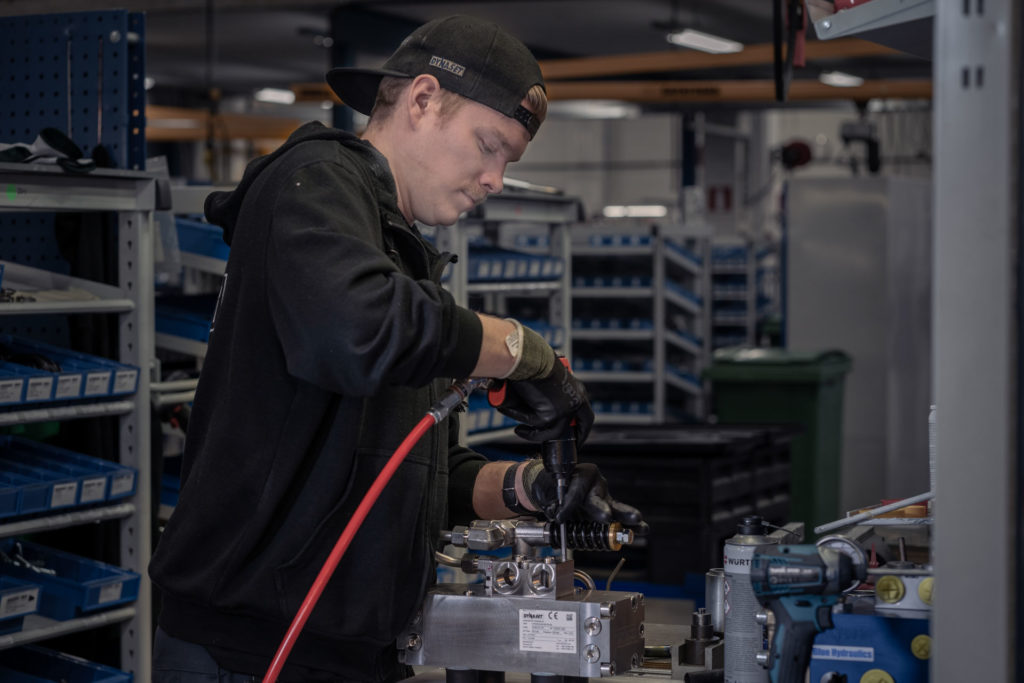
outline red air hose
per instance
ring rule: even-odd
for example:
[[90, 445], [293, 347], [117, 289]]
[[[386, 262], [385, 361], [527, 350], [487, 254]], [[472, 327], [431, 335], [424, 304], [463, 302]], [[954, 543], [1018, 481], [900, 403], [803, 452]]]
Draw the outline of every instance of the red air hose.
[[485, 384], [486, 379], [456, 381], [442, 399], [428, 412], [405, 438], [387, 462], [370, 487], [346, 526], [307, 594], [277, 650], [270, 666], [263, 679], [263, 683], [275, 683], [291, 651], [309, 616], [355, 535], [372, 507], [411, 449], [433, 425], [439, 422], [478, 386]]

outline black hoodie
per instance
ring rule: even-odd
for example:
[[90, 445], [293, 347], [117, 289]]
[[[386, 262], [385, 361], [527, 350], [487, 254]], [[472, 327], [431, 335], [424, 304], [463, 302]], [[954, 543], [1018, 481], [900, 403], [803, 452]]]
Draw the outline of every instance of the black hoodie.
[[[174, 637], [205, 646], [224, 669], [261, 676], [336, 539], [386, 460], [453, 377], [468, 376], [479, 354], [482, 332], [475, 314], [459, 306], [439, 284], [440, 272], [448, 261], [406, 223], [398, 209], [394, 182], [384, 157], [356, 136], [312, 123], [298, 129], [278, 151], [250, 163], [236, 191], [212, 193], [205, 206], [209, 221], [222, 226], [231, 251], [193, 408], [185, 452], [180, 500], [155, 551], [149, 572], [162, 593], [161, 627]], [[413, 615], [434, 575], [433, 554], [440, 529], [448, 523], [449, 483], [452, 491], [451, 514], [468, 521], [472, 483], [484, 459], [456, 445], [457, 423], [453, 417], [431, 430], [412, 451], [367, 518], [300, 635], [281, 680], [310, 680], [319, 672], [351, 680], [385, 680], [396, 676], [394, 639]]]

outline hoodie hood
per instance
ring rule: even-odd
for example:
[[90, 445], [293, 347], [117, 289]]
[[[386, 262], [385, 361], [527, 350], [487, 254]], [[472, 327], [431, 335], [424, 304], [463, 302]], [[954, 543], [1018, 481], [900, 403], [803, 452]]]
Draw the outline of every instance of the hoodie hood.
[[209, 223], [223, 227], [223, 240], [230, 246], [240, 210], [248, 191], [258, 176], [280, 156], [300, 143], [313, 140], [333, 140], [350, 147], [356, 148], [374, 156], [390, 179], [390, 173], [387, 169], [386, 160], [368, 144], [352, 133], [328, 127], [316, 120], [305, 124], [294, 131], [282, 145], [270, 154], [258, 158], [248, 164], [241, 180], [234, 190], [211, 192], [204, 204], [205, 215]]

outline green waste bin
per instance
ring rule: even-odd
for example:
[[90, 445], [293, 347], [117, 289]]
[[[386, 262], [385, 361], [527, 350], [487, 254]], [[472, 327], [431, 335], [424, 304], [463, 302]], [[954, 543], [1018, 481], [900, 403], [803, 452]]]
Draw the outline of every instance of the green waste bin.
[[809, 539], [814, 527], [839, 518], [839, 477], [842, 436], [842, 408], [844, 379], [851, 366], [851, 357], [842, 351], [797, 352], [776, 348], [752, 348], [730, 347], [715, 351], [712, 364], [704, 373], [712, 384], [712, 412], [722, 424], [782, 424], [799, 428], [792, 441], [790, 478], [791, 490], [790, 520], [804, 522]]

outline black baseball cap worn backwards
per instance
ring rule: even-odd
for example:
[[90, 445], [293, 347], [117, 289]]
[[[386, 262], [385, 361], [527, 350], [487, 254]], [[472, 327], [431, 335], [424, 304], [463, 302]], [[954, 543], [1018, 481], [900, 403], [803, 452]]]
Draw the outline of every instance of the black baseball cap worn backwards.
[[381, 79], [386, 76], [412, 78], [421, 74], [430, 74], [436, 77], [443, 88], [483, 104], [516, 120], [524, 126], [532, 139], [541, 124], [534, 114], [520, 104], [533, 85], [545, 86], [538, 63], [525, 45], [492, 22], [463, 15], [456, 15], [427, 22], [407, 37], [380, 69], [345, 67], [331, 69], [325, 77], [329, 85], [345, 104], [366, 115], [371, 113]]

